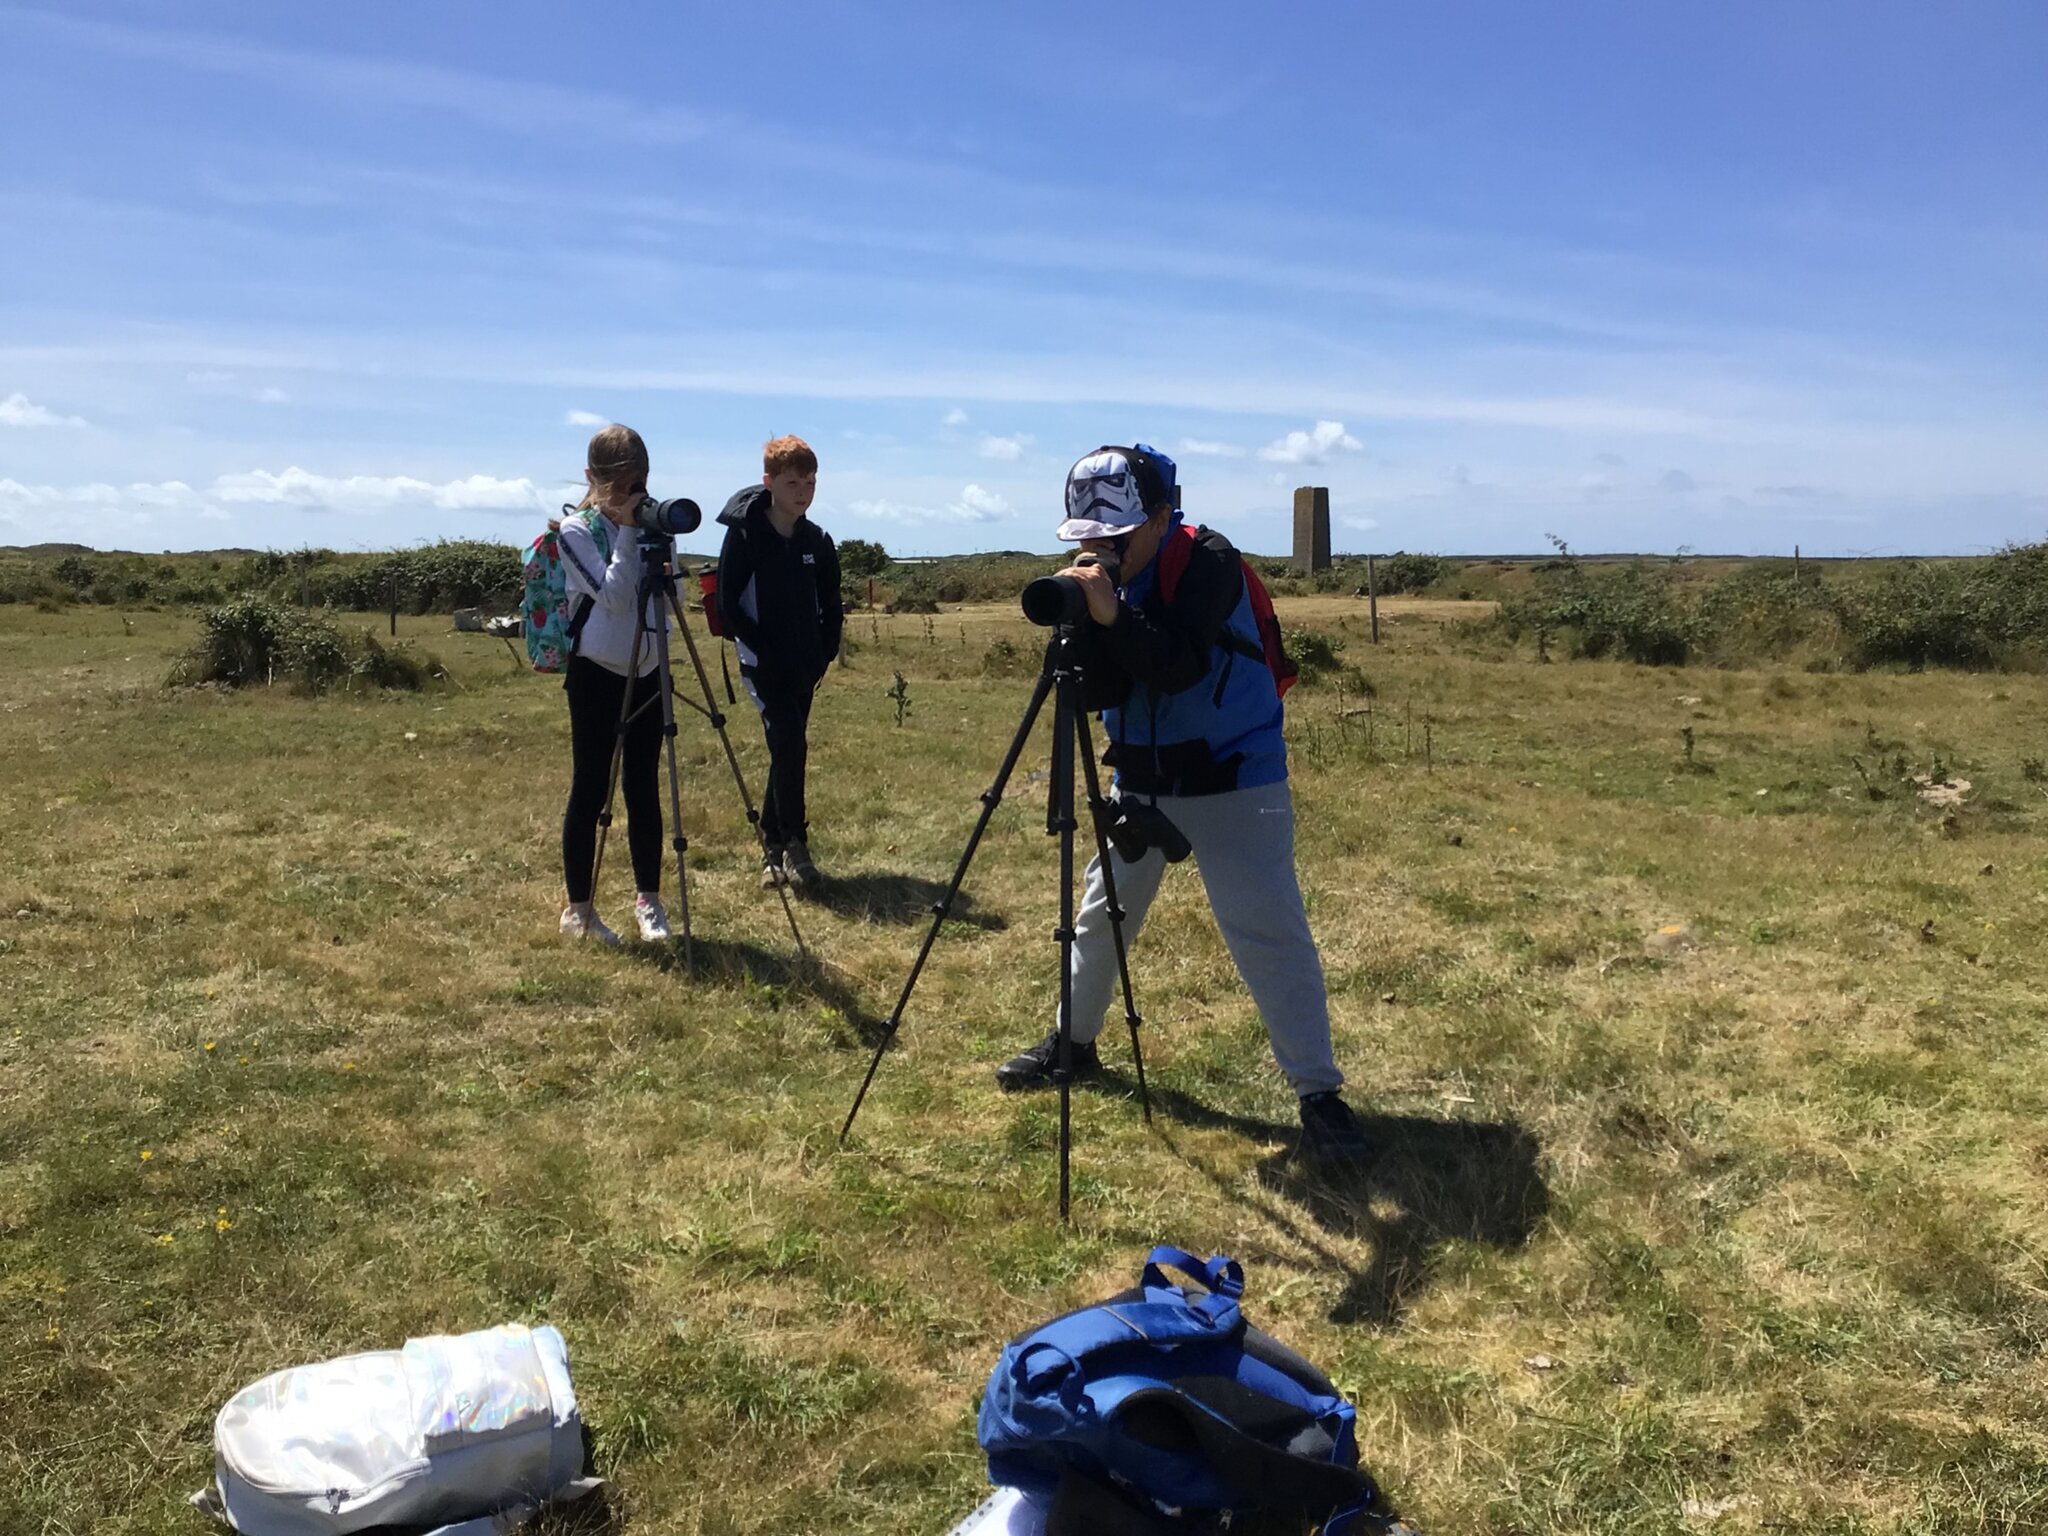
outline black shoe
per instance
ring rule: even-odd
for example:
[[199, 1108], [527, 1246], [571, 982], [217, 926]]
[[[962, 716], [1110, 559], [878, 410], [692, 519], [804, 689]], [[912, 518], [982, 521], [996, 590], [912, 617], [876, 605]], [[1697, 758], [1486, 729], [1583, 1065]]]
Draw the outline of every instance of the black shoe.
[[[995, 1074], [999, 1085], [1006, 1091], [1028, 1090], [1055, 1086], [1054, 1071], [1058, 1060], [1059, 1036], [1056, 1031], [998, 1067]], [[1070, 1047], [1071, 1073], [1076, 1078], [1097, 1073], [1101, 1066], [1095, 1041], [1072, 1041]]]
[[1307, 1161], [1330, 1166], [1363, 1166], [1373, 1160], [1376, 1151], [1353, 1112], [1336, 1090], [1304, 1096], [1300, 1101], [1301, 1135], [1300, 1153]]

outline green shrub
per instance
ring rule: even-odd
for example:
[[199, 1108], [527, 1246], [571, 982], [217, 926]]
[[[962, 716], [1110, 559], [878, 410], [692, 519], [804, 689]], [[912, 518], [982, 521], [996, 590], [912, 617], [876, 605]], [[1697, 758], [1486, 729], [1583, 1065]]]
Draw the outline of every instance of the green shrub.
[[366, 631], [347, 639], [325, 619], [261, 597], [246, 597], [202, 611], [200, 639], [174, 666], [168, 681], [172, 686], [213, 685], [232, 688], [273, 685], [281, 681], [302, 692], [318, 693], [344, 682], [351, 686], [417, 689], [446, 673], [438, 664], [398, 648], [383, 647]]
[[1563, 638], [1571, 655], [1589, 658], [1611, 656], [1651, 665], [1682, 665], [1688, 660], [1699, 637], [1698, 613], [1677, 586], [1669, 567], [1653, 568], [1639, 561], [1596, 575], [1569, 558], [1532, 592], [1503, 601], [1497, 619], [1513, 638], [1540, 631]]
[[[1377, 592], [1381, 595], [1390, 595], [1419, 592], [1435, 584], [1451, 571], [1453, 563], [1442, 556], [1397, 551], [1392, 555], [1376, 560], [1374, 574]], [[1356, 586], [1364, 586], [1362, 575]]]
[[60, 605], [71, 597], [71, 590], [55, 579], [46, 563], [25, 557], [0, 555], [0, 604], [24, 603]]
[[1368, 692], [1370, 687], [1360, 669], [1345, 662], [1342, 656], [1344, 641], [1314, 629], [1287, 629], [1282, 636], [1286, 653], [1296, 664], [1299, 684], [1307, 687], [1335, 681], [1351, 692]]
[[75, 595], [82, 597], [94, 586], [97, 574], [94, 568], [84, 557], [77, 555], [67, 555], [55, 562], [52, 573], [57, 580], [70, 588]]
[[1697, 621], [1702, 647], [1715, 660], [1728, 663], [1793, 657], [1803, 650], [1839, 651], [1843, 627], [1837, 595], [1821, 583], [1816, 572], [1795, 577], [1788, 562], [1760, 562], [1740, 568], [1706, 588], [1697, 598]]
[[989, 644], [981, 660], [981, 672], [985, 677], [1012, 677], [1036, 674], [1042, 658], [1008, 637], [998, 637]]
[[940, 609], [937, 582], [927, 569], [920, 567], [912, 570], [897, 583], [885, 609], [891, 613], [935, 613]]
[[890, 567], [890, 558], [882, 545], [876, 542], [855, 538], [850, 538], [836, 543], [843, 576], [863, 579], [881, 576]]

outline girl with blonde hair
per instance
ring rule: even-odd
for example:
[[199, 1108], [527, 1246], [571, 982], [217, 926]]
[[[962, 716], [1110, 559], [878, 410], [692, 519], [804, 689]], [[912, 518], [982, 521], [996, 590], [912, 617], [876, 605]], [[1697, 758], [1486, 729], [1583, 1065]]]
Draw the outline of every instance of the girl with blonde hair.
[[575, 515], [564, 517], [558, 532], [570, 604], [587, 612], [564, 670], [572, 737], [572, 783], [562, 823], [562, 853], [568, 903], [559, 920], [562, 935], [616, 945], [620, 940], [595, 911], [593, 887], [598, 822], [609, 792], [611, 763], [629, 687], [636, 707], [624, 731], [620, 780], [627, 817], [627, 841], [636, 884], [635, 919], [641, 940], [660, 943], [672, 936], [660, 895], [663, 827], [658, 785], [663, 713], [651, 690], [660, 686], [656, 645], [642, 641], [635, 675], [630, 677], [636, 638], [668, 623], [661, 598], [652, 592], [641, 602], [642, 564], [633, 530], [647, 497], [649, 462], [644, 440], [630, 427], [612, 423], [591, 437], [586, 462], [587, 491]]

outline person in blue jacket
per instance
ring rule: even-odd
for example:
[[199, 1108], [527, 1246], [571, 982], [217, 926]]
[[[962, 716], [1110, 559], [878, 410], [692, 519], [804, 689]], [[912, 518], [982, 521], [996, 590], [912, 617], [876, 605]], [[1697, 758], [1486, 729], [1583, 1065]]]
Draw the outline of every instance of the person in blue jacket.
[[[1070, 569], [1086, 598], [1087, 703], [1101, 707], [1116, 797], [1155, 804], [1189, 842], [1219, 929], [1264, 1021], [1276, 1061], [1299, 1097], [1303, 1154], [1320, 1162], [1361, 1162], [1372, 1154], [1365, 1134], [1340, 1093], [1344, 1078], [1334, 1059], [1324, 975], [1306, 917], [1294, 861], [1294, 821], [1277, 684], [1264, 656], [1240, 556], [1221, 535], [1184, 533], [1173, 461], [1158, 450], [1141, 445], [1097, 449], [1069, 471], [1059, 538], [1115, 561], [1115, 575], [1098, 565]], [[1077, 1077], [1100, 1070], [1096, 1044], [1118, 977], [1099, 858], [1090, 861], [1072, 955], [1072, 1064]], [[1135, 942], [1168, 861], [1156, 846], [1133, 861], [1111, 851], [1126, 940]], [[1058, 1052], [1057, 1020], [1051, 1034], [997, 1068], [998, 1083], [1012, 1091], [1051, 1085]], [[1159, 552], [1179, 538], [1190, 544], [1170, 603], [1159, 590]]]

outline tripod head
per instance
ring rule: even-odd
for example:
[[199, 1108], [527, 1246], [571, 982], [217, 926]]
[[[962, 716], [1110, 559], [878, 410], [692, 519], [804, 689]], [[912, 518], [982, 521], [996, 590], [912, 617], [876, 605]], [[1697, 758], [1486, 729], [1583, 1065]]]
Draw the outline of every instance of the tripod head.
[[[674, 538], [666, 533], [643, 528], [638, 531], [637, 548], [642, 562], [638, 585], [643, 623], [647, 622], [648, 602], [654, 595], [670, 586], [678, 573]], [[658, 632], [661, 626], [653, 625]]]

